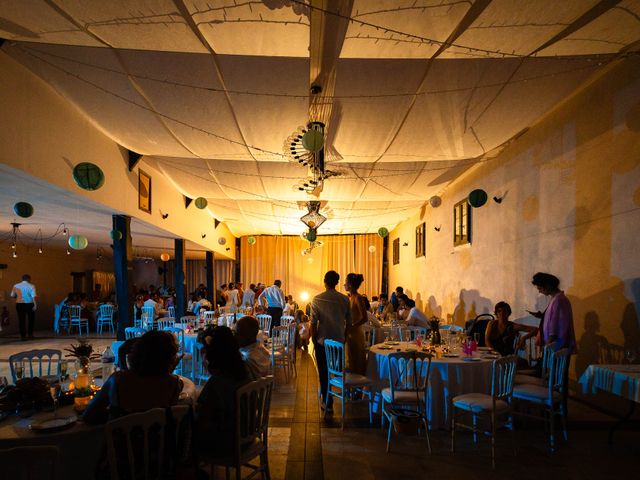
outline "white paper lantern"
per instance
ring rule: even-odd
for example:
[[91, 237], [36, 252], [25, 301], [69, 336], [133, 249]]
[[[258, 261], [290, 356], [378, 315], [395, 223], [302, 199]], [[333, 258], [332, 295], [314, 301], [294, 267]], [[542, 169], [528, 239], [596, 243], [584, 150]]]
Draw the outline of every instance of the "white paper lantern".
[[377, 248], [373, 245], [370, 245], [368, 248], [369, 252], [371, 253], [375, 253], [376, 249]]

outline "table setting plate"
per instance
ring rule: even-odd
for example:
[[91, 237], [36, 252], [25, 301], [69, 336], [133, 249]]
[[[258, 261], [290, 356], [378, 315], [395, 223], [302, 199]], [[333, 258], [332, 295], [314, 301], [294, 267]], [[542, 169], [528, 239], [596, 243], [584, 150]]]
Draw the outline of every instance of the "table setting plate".
[[450, 353], [446, 353], [442, 355], [444, 356], [442, 357], [447, 358], [458, 358], [459, 356], [458, 354]]
[[463, 361], [470, 362], [477, 362], [481, 361], [481, 358], [473, 357], [465, 357], [464, 356]]
[[52, 431], [60, 429], [66, 428], [74, 424], [77, 420], [77, 416], [68, 416], [64, 417], [56, 417], [40, 420], [36, 420], [29, 425], [29, 427], [32, 431], [41, 432]]
[[400, 342], [398, 341], [387, 341], [389, 342], [384, 342], [388, 345], [395, 346], [400, 345]]

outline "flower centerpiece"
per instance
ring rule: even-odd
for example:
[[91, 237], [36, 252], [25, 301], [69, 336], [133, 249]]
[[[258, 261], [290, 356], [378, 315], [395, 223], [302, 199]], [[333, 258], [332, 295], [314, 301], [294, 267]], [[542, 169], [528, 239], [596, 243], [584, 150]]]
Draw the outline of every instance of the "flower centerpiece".
[[78, 363], [78, 370], [86, 370], [88, 374], [89, 365], [91, 360], [98, 360], [102, 357], [98, 353], [94, 353], [92, 345], [85, 339], [80, 338], [77, 345], [70, 344], [70, 348], [65, 349], [65, 351], [70, 353], [66, 357], [75, 357]]
[[69, 349], [64, 350], [70, 352], [67, 356], [76, 358], [78, 363], [74, 386], [74, 406], [77, 411], [82, 412], [87, 406], [93, 397], [94, 391], [93, 381], [91, 376], [90, 365], [91, 360], [96, 360], [101, 358], [100, 354], [94, 353], [92, 345], [85, 339], [78, 339], [79, 345], [71, 345]]

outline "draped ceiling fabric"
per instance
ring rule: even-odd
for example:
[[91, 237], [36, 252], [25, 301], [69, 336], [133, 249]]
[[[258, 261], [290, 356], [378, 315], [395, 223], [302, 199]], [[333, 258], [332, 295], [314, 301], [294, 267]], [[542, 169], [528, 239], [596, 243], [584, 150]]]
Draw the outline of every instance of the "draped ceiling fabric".
[[[318, 236], [317, 241], [322, 242], [322, 246], [315, 248], [309, 253], [302, 254], [309, 246], [309, 242], [297, 236], [257, 236], [255, 245], [249, 245], [246, 237], [241, 238], [241, 279], [245, 285], [261, 282], [270, 285], [277, 279], [282, 280], [285, 293], [293, 295], [299, 302], [304, 291], [311, 298], [324, 290], [323, 279], [327, 270], [335, 270], [341, 275], [338, 290], [344, 293], [344, 281], [348, 273], [362, 273], [365, 280], [359, 292], [370, 296], [380, 293], [382, 270], [382, 239], [376, 234], [364, 234], [362, 235], [348, 235]], [[375, 252], [369, 252], [369, 246], [375, 246]]]
[[[373, 233], [382, 225], [390, 229], [415, 213], [428, 199], [477, 162], [490, 161], [500, 149], [622, 55], [636, 55], [640, 38], [640, 1], [556, 0], [455, 2], [440, 0], [312, 0], [269, 0], [241, 2], [226, 0], [114, 0], [107, 2], [80, 2], [73, 0], [0, 1], [0, 38], [6, 38], [1, 51], [32, 71], [75, 106], [99, 129], [123, 146], [141, 154], [171, 179], [178, 190], [190, 197], [207, 197], [211, 215], [227, 223], [233, 234], [299, 234], [304, 228], [297, 219], [304, 213], [298, 203], [309, 199], [294, 186], [308, 175], [307, 168], [288, 162], [282, 153], [284, 140], [300, 125], [319, 118], [327, 123], [327, 167], [340, 175], [327, 180], [319, 198], [327, 202], [322, 210], [328, 218], [320, 234]], [[319, 106], [310, 109], [309, 86], [314, 81], [324, 88]]]

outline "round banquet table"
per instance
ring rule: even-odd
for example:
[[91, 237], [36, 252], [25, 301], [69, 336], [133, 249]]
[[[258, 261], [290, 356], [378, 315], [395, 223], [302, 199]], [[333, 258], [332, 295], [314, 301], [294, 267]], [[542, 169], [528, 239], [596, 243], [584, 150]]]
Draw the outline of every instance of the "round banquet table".
[[[432, 360], [427, 402], [427, 414], [431, 429], [450, 428], [449, 403], [451, 398], [464, 393], [490, 393], [493, 360], [479, 357], [477, 361], [465, 361], [462, 357], [452, 358], [438, 358], [434, 356]], [[389, 368], [388, 355], [394, 352], [416, 350], [415, 344], [408, 342], [399, 342], [388, 350], [384, 344], [373, 345], [368, 353], [367, 376], [372, 380], [375, 396], [374, 410], [380, 411], [380, 391], [388, 385], [388, 372]]]
[[[94, 478], [95, 472], [105, 447], [104, 434], [104, 429], [102, 425], [88, 425], [80, 421], [65, 429], [38, 433], [31, 430], [28, 426], [34, 421], [47, 419], [53, 416], [53, 412], [36, 412], [32, 417], [22, 418], [16, 415], [9, 416], [0, 423], [0, 449], [5, 449], [25, 446], [56, 445], [59, 449], [62, 460], [63, 479], [68, 480], [85, 480]], [[189, 404], [195, 406], [198, 394], [195, 384], [187, 378], [181, 377], [183, 384], [183, 389], [180, 395], [179, 404]], [[77, 415], [72, 404], [58, 408], [56, 413], [57, 417], [68, 417]]]

